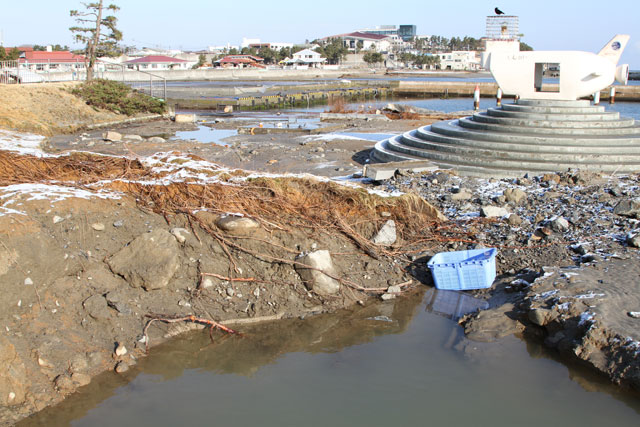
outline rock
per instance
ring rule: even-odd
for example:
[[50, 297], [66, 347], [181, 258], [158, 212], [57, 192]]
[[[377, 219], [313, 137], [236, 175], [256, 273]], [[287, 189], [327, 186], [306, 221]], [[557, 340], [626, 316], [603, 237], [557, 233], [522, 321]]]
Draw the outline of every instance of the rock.
[[84, 372], [88, 367], [88, 362], [86, 357], [82, 354], [75, 354], [69, 361], [69, 370], [74, 373], [80, 372]]
[[74, 383], [69, 376], [65, 374], [61, 374], [56, 377], [53, 382], [56, 389], [61, 392], [66, 393], [71, 391], [75, 389]]
[[179, 243], [184, 243], [186, 240], [186, 236], [191, 233], [186, 229], [184, 228], [171, 228], [170, 232], [176, 239]]
[[517, 204], [521, 204], [522, 201], [526, 200], [526, 193], [523, 191], [519, 189], [515, 188], [516, 189], [507, 189], [504, 191], [504, 195], [506, 202], [511, 202]]
[[165, 143], [166, 141], [164, 138], [156, 136], [150, 138], [149, 137], [147, 141], [151, 143]]
[[235, 289], [234, 291], [233, 287], [229, 287], [226, 289], [226, 293], [229, 297], [233, 297], [235, 294]]
[[175, 123], [193, 123], [197, 120], [195, 114], [176, 114], [174, 118]]
[[319, 294], [329, 295], [337, 293], [340, 289], [340, 283], [322, 272], [325, 272], [335, 276], [336, 274], [331, 258], [330, 254], [328, 250], [318, 250], [296, 259], [300, 263], [308, 266], [312, 268], [303, 267], [298, 265], [294, 267], [307, 287], [315, 292]]
[[509, 214], [509, 213], [505, 208], [494, 206], [483, 206], [480, 211], [481, 216], [489, 218], [494, 217], [503, 217]]
[[33, 283], [34, 283], [30, 277], [26, 277], [24, 281], [24, 285], [33, 285]]
[[200, 287], [204, 289], [208, 289], [214, 286], [213, 280], [207, 277], [203, 279], [200, 285]]
[[640, 201], [636, 200], [624, 200], [619, 203], [615, 206], [613, 213], [617, 215], [634, 218], [640, 218]]
[[91, 378], [89, 375], [81, 373], [76, 372], [71, 375], [71, 380], [75, 385], [80, 387], [83, 386], [87, 385], [91, 382]]
[[565, 232], [569, 230], [569, 222], [565, 219], [561, 217], [556, 217], [550, 221], [550, 225], [551, 229], [557, 232]]
[[116, 365], [114, 369], [115, 372], [121, 374], [128, 371], [129, 370], [129, 366], [126, 362], [122, 361], [119, 361]]
[[635, 312], [629, 311], [631, 312], [627, 312], [627, 315], [632, 318], [637, 319], [639, 319], [640, 317], [640, 312]]
[[522, 224], [523, 220], [516, 214], [513, 213], [509, 215], [507, 219], [507, 223], [512, 226], [518, 226]]
[[640, 247], [640, 233], [629, 233], [626, 237], [626, 243], [631, 246], [636, 248]]
[[588, 251], [587, 247], [583, 244], [574, 244], [576, 245], [571, 245], [570, 248], [573, 251], [577, 254], [582, 255], [584, 255], [588, 253]]
[[387, 220], [386, 222], [378, 232], [373, 238], [372, 241], [373, 243], [385, 246], [389, 246], [393, 245], [396, 241], [397, 237], [396, 232], [396, 225], [394, 220]]
[[102, 136], [104, 141], [118, 142], [122, 140], [122, 136], [120, 133], [113, 131], [108, 131], [102, 134]]
[[139, 135], [132, 134], [128, 134], [123, 136], [124, 139], [132, 141], [141, 141], [144, 139]]
[[469, 200], [473, 197], [471, 193], [464, 189], [463, 189], [458, 192], [451, 195], [451, 200], [454, 201], [464, 201]]
[[52, 220], [54, 224], [57, 224], [65, 220], [61, 217], [56, 215], [57, 216], [54, 216]]
[[115, 350], [115, 356], [119, 357], [124, 356], [128, 352], [126, 348], [123, 343], [118, 343], [118, 344]]
[[104, 231], [105, 229], [105, 225], [102, 223], [95, 223], [90, 226], [96, 231]]
[[399, 286], [395, 285], [393, 286], [389, 286], [386, 293], [381, 296], [382, 300], [388, 300], [393, 299], [397, 296], [395, 295], [398, 294], [402, 292], [402, 288]]
[[108, 307], [106, 299], [101, 295], [93, 295], [85, 300], [83, 303], [83, 307], [92, 318], [99, 320], [107, 319], [111, 317], [111, 312]]
[[123, 292], [119, 291], [114, 291], [106, 294], [105, 298], [108, 305], [110, 307], [122, 314], [128, 315], [132, 313], [132, 309], [125, 303], [128, 299]]
[[259, 228], [259, 223], [252, 219], [247, 217], [229, 216], [224, 216], [217, 219], [215, 223], [217, 227], [231, 234], [244, 235], [252, 233]]
[[558, 184], [560, 181], [560, 176], [554, 173], [547, 173], [542, 176], [541, 180], [542, 182], [553, 183]]
[[123, 226], [124, 225], [124, 221], [122, 220], [118, 220], [113, 223], [113, 227], [114, 227], [118, 228]]
[[539, 308], [529, 311], [528, 316], [529, 320], [536, 325], [543, 326], [547, 324], [551, 316], [550, 310], [542, 309]]
[[110, 258], [107, 263], [113, 272], [123, 277], [132, 287], [140, 287], [149, 290], [165, 288], [179, 267], [179, 247], [175, 238], [167, 231], [160, 228], [150, 233], [142, 234]]

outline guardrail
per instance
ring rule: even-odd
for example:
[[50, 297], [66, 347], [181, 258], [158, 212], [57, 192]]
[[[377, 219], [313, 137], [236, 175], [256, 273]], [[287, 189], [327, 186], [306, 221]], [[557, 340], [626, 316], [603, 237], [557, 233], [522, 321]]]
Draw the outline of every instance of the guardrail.
[[[79, 60], [63, 62], [41, 61], [16, 61], [0, 61], [0, 84], [13, 84], [72, 81], [86, 81], [86, 67], [84, 62]], [[94, 72], [94, 77], [119, 80], [135, 89], [153, 96], [166, 99], [166, 78], [145, 71], [129, 69], [123, 64], [105, 62], [99, 60]]]

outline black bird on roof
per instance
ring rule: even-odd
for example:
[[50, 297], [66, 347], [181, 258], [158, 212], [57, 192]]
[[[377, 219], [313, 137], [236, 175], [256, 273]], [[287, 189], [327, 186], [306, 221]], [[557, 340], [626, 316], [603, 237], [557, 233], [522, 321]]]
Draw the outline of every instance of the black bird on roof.
[[497, 6], [494, 10], [497, 16], [498, 15], [504, 15], [504, 11], [503, 13]]

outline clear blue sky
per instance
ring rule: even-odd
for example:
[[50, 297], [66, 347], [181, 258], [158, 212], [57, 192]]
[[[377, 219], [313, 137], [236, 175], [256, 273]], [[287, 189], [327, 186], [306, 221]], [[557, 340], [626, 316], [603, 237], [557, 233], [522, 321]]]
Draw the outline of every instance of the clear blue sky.
[[[495, 6], [499, 6], [505, 13], [520, 16], [520, 30], [524, 35], [523, 40], [538, 50], [580, 50], [596, 52], [616, 33], [631, 34], [631, 40], [620, 62], [631, 64], [631, 69], [640, 70], [640, 0], [595, 1], [497, 0], [418, 1], [414, 0], [392, 1], [371, 0], [365, 1], [326, 0], [311, 2], [307, 0], [241, 0], [231, 1], [191, 0], [111, 0], [122, 8], [117, 14], [126, 45], [187, 49], [194, 50], [228, 43], [239, 45], [242, 37], [259, 38], [263, 41], [296, 43], [382, 24], [416, 24], [420, 35], [439, 35], [447, 37], [468, 35], [478, 38], [484, 35], [485, 17], [492, 14]], [[0, 9], [0, 24], [5, 46], [24, 44], [60, 44], [73, 46], [72, 35], [67, 29], [75, 23], [69, 16], [69, 10], [82, 8], [79, 0], [39, 0], [15, 1], [3, 0]]]

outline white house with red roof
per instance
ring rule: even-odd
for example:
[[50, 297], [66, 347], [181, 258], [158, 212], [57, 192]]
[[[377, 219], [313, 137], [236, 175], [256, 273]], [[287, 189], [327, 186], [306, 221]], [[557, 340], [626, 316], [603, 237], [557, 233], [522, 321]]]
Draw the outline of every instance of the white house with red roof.
[[127, 61], [125, 63], [129, 69], [135, 69], [144, 71], [163, 70], [186, 70], [191, 68], [197, 63], [177, 58], [161, 55], [149, 55], [146, 56]]
[[394, 42], [393, 37], [386, 35], [368, 33], [358, 32], [353, 32], [351, 33], [342, 34], [326, 37], [319, 40], [325, 44], [329, 43], [333, 39], [341, 39], [346, 48], [352, 51], [356, 51], [356, 49], [367, 50], [373, 49], [379, 52], [390, 52]]
[[22, 68], [29, 69], [33, 71], [67, 71], [75, 69], [80, 69], [85, 67], [85, 57], [80, 55], [76, 55], [68, 51], [34, 51], [33, 50], [23, 52], [19, 59]]

